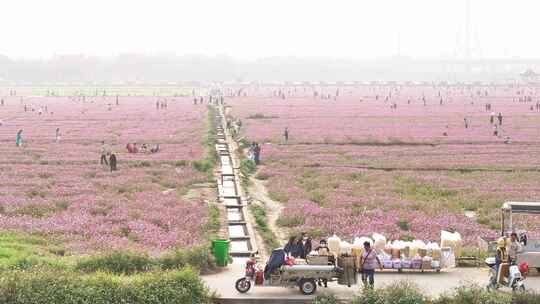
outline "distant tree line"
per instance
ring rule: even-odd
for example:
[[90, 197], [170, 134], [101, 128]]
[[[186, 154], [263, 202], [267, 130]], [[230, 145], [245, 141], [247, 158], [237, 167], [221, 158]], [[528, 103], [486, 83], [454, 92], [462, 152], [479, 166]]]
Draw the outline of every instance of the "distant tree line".
[[145, 83], [189, 81], [405, 81], [409, 80], [426, 81], [467, 81], [478, 80], [487, 81], [514, 78], [523, 71], [521, 66], [516, 66], [514, 70], [503, 69], [499, 72], [487, 69], [470, 71], [436, 61], [416, 60], [404, 57], [372, 60], [354, 60], [317, 57], [296, 58], [292, 57], [273, 57], [249, 61], [239, 61], [227, 56], [175, 55], [160, 55], [152, 56], [136, 54], [124, 54], [113, 57], [98, 57], [79, 55], [66, 55], [43, 59], [13, 59], [0, 55], [0, 82], [26, 82], [33, 83], [56, 82], [132, 82]]

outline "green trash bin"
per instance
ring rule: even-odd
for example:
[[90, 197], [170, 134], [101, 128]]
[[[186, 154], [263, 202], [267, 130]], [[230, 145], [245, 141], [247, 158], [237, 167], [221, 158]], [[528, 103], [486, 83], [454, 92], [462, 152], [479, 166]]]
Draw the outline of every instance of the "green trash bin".
[[229, 241], [224, 239], [219, 239], [217, 240], [213, 240], [212, 243], [212, 249], [216, 262], [217, 265], [223, 267], [227, 266], [229, 258]]

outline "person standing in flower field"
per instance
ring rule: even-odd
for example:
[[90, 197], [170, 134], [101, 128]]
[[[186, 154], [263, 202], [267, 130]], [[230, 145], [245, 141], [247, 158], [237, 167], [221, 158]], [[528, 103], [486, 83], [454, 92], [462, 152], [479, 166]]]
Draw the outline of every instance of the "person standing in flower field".
[[283, 134], [285, 142], [286, 145], [288, 142], [289, 136], [288, 127], [286, 127]]
[[56, 128], [55, 135], [55, 142], [58, 143], [60, 142], [60, 128], [58, 128], [60, 127]]
[[261, 149], [259, 144], [258, 143], [254, 143], [253, 151], [254, 153], [254, 160], [256, 165], [259, 165], [260, 163], [260, 155]]
[[22, 139], [23, 141], [22, 134], [23, 130], [21, 129], [17, 132], [16, 139], [16, 146], [18, 147], [22, 146]]
[[110, 168], [111, 172], [112, 172], [117, 170], [117, 160], [116, 156], [114, 152], [111, 152], [110, 155], [109, 160]]
[[103, 165], [103, 164], [108, 165], [107, 156], [107, 147], [104, 140], [103, 142], [102, 140], [102, 144], [100, 150], [100, 164]]
[[502, 126], [503, 118], [501, 111], [500, 113], [499, 113], [497, 118], [498, 118], [499, 125]]

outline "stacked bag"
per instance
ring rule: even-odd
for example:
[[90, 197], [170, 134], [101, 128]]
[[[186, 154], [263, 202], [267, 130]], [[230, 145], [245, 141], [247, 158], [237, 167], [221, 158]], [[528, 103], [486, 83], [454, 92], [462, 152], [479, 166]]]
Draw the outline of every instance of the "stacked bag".
[[395, 240], [387, 243], [385, 236], [375, 233], [373, 235], [374, 248], [378, 254], [384, 269], [394, 269], [439, 270], [443, 268], [451, 268], [455, 267], [455, 257], [454, 252], [459, 252], [461, 248], [461, 236], [457, 233], [442, 232], [444, 242], [442, 242], [443, 246], [433, 242], [426, 243], [420, 240], [407, 241]]
[[389, 241], [381, 234], [373, 233], [371, 237], [365, 237], [355, 238], [352, 244], [339, 238], [335, 235], [328, 239], [328, 247], [335, 257], [354, 257], [357, 268], [361, 264], [360, 259], [364, 251], [364, 243], [369, 242], [377, 254], [381, 262], [384, 269], [392, 269], [439, 270], [443, 268], [451, 268], [455, 267], [455, 256], [460, 253], [462, 245], [461, 235], [457, 232], [451, 233], [447, 231], [441, 231], [441, 245], [433, 242], [426, 243], [422, 240], [404, 241], [399, 240]]

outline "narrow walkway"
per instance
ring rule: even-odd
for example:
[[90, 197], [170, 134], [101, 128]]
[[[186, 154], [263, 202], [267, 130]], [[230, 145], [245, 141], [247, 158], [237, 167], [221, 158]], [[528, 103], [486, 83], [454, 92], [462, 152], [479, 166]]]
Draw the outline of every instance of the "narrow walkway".
[[252, 229], [246, 220], [246, 216], [245, 211], [246, 201], [242, 196], [242, 192], [239, 176], [238, 167], [234, 153], [234, 145], [230, 145], [233, 141], [232, 137], [226, 128], [226, 122], [224, 112], [222, 106], [216, 106], [216, 117], [217, 125], [216, 134], [217, 138], [216, 149], [220, 162], [220, 169], [217, 180], [219, 201], [224, 205], [227, 211], [228, 232], [230, 243], [230, 255], [234, 258], [249, 256], [252, 252], [257, 250]]
[[282, 204], [270, 198], [264, 182], [252, 176], [250, 179], [251, 185], [249, 188], [250, 194], [254, 199], [260, 202], [264, 205], [267, 217], [268, 225], [269, 229], [275, 234], [280, 244], [285, 244], [287, 241], [287, 235], [285, 230], [279, 228], [277, 224], [277, 220], [278, 220], [284, 207]]

